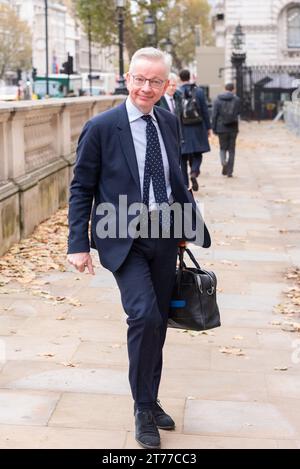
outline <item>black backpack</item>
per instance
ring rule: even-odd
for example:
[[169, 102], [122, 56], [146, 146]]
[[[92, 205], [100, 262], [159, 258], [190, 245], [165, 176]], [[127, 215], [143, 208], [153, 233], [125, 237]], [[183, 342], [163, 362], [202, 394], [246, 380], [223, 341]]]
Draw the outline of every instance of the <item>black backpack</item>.
[[224, 125], [230, 125], [238, 122], [239, 108], [239, 103], [237, 99], [234, 98], [230, 100], [222, 100], [220, 111], [220, 114]]
[[182, 99], [182, 125], [193, 125], [197, 124], [202, 123], [203, 119], [201, 112], [198, 106], [196, 96], [197, 86], [194, 84], [184, 88]]

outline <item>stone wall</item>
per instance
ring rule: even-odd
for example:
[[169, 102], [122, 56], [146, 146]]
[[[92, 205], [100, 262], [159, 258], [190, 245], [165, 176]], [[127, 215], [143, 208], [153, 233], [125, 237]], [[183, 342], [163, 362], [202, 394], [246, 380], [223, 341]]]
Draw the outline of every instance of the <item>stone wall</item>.
[[72, 174], [72, 168], [75, 158], [75, 153], [78, 137], [85, 122], [93, 116], [106, 110], [118, 104], [125, 99], [121, 96], [103, 96], [98, 97], [88, 97], [7, 103], [0, 104], [0, 255], [4, 253], [12, 244], [29, 235], [39, 223], [51, 216], [59, 208], [63, 207], [67, 203], [68, 197], [68, 188]]

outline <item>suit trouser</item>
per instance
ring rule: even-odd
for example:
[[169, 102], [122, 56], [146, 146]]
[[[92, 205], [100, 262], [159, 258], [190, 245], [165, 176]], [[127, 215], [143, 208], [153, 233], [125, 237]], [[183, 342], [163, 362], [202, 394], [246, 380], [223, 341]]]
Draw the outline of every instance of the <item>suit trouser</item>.
[[129, 363], [129, 380], [133, 398], [138, 408], [150, 408], [157, 399], [162, 369], [162, 351], [166, 336], [168, 313], [175, 277], [177, 250], [178, 239], [143, 239], [139, 238], [134, 241], [131, 249], [125, 261], [115, 274], [114, 274], [121, 293], [122, 304], [127, 315], [128, 332], [127, 336]]
[[198, 177], [200, 173], [200, 167], [202, 162], [203, 156], [203, 154], [198, 152], [194, 152], [196, 153], [187, 154], [183, 154], [182, 157], [182, 170], [184, 178], [184, 181], [187, 187], [189, 186], [188, 173], [188, 162], [189, 162], [191, 170], [191, 175]]
[[[236, 144], [237, 132], [227, 132], [229, 133], [225, 133], [219, 134], [220, 154], [221, 162], [223, 166], [226, 165], [227, 167], [227, 173], [228, 175], [232, 175], [234, 166]], [[226, 154], [228, 152], [229, 156], [228, 157], [228, 161], [226, 158]]]

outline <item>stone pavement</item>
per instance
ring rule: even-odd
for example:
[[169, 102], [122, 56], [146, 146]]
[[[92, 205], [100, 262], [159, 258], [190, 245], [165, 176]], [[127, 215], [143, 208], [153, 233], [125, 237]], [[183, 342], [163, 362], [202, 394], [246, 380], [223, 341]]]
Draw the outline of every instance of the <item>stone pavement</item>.
[[[191, 247], [202, 265], [215, 271], [219, 280], [218, 298], [222, 319], [222, 327], [206, 334], [193, 334], [169, 329], [165, 352], [165, 364], [160, 396], [164, 408], [174, 416], [177, 426], [174, 432], [161, 432], [162, 448], [300, 448], [300, 369], [300, 334], [283, 331], [280, 324], [283, 318], [272, 310], [281, 300], [281, 292], [289, 286], [283, 274], [291, 266], [300, 264], [299, 226], [300, 210], [299, 176], [300, 170], [299, 139], [288, 132], [281, 123], [243, 123], [241, 132], [234, 179], [222, 178], [216, 141], [211, 154], [205, 155], [202, 173], [199, 180], [207, 222], [212, 232], [213, 245], [210, 251]], [[134, 422], [127, 375], [126, 326], [118, 292], [112, 275], [98, 265], [96, 277], [74, 273], [70, 268], [66, 273], [56, 272], [42, 276], [43, 289], [55, 296], [71, 297], [80, 301], [81, 306], [55, 302], [32, 294], [15, 284], [10, 285], [10, 290], [1, 296], [0, 321], [0, 448], [136, 448], [133, 430]]]

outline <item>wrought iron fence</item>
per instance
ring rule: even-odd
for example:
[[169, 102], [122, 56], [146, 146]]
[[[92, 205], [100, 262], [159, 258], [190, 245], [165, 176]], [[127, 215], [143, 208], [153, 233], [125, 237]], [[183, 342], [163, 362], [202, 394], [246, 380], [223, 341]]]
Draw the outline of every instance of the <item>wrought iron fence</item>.
[[[242, 75], [243, 85], [238, 87], [243, 90], [242, 101], [242, 117], [249, 119], [254, 119], [258, 120], [275, 118], [279, 112], [283, 110], [284, 103], [291, 100], [292, 93], [297, 89], [300, 76], [300, 66], [254, 66], [252, 67], [244, 66]], [[240, 79], [234, 73], [235, 80]]]

